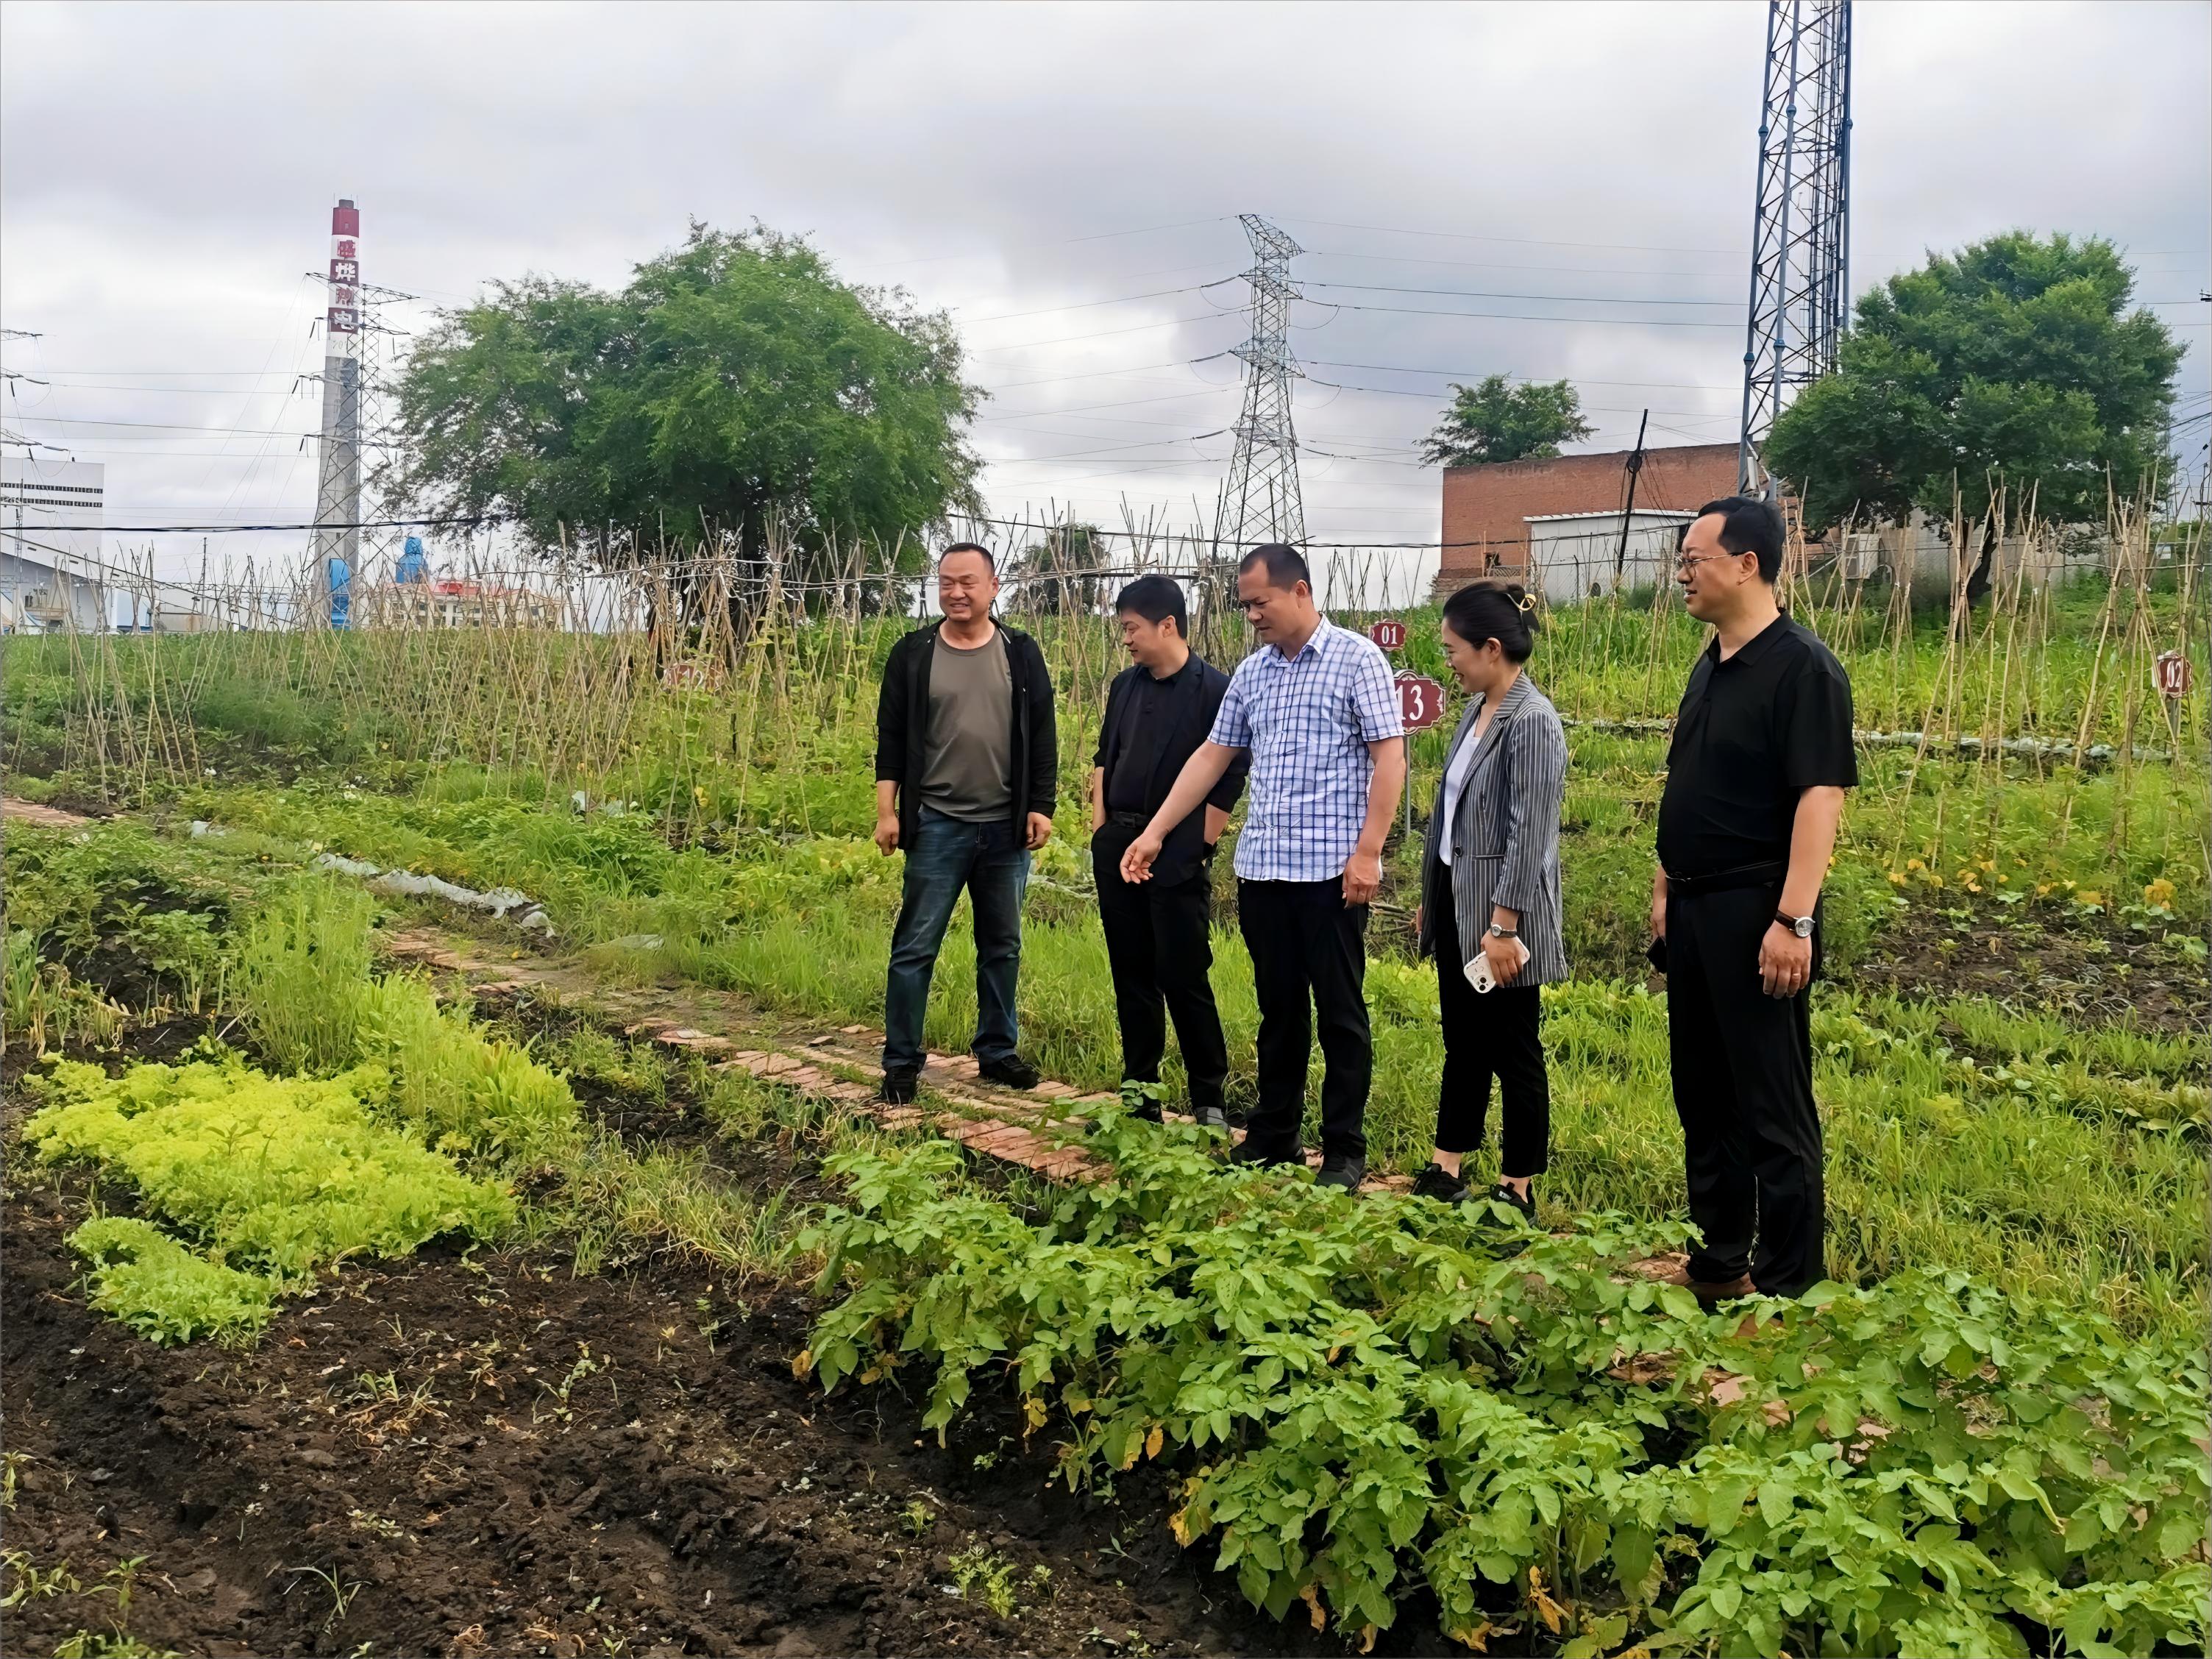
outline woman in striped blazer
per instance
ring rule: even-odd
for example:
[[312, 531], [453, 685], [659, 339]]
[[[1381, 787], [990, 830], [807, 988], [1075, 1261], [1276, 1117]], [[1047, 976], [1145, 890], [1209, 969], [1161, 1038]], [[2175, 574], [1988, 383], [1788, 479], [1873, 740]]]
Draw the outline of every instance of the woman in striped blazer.
[[[1568, 750], [1555, 708], [1523, 672], [1533, 648], [1533, 601], [1518, 586], [1482, 582], [1461, 589], [1444, 604], [1441, 632], [1448, 664], [1472, 700], [1458, 725], [1431, 814], [1423, 861], [1422, 902], [1415, 918], [1420, 950], [1437, 955], [1445, 1053], [1433, 1161], [1415, 1182], [1414, 1192], [1454, 1203], [1473, 1196], [1462, 1170], [1462, 1158], [1482, 1143], [1493, 1075], [1499, 1080], [1502, 1105], [1500, 1177], [1494, 1196], [1534, 1218], [1534, 1178], [1547, 1168], [1548, 1085], [1540, 1034], [1540, 985], [1565, 979], [1559, 836]], [[1476, 990], [1477, 977], [1495, 980], [1493, 989]]]

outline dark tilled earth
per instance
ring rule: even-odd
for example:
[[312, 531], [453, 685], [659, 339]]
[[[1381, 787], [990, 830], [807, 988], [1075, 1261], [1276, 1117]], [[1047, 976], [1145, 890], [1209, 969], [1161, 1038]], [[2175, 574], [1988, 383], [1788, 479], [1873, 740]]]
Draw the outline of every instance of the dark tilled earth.
[[1887, 927], [1869, 952], [1841, 977], [1852, 989], [1893, 992], [1917, 999], [1971, 994], [2053, 1011], [2082, 1024], [2125, 1024], [2168, 1036], [2204, 1031], [2212, 1002], [2212, 971], [2169, 939], [2108, 922], [2101, 929], [2078, 919], [2060, 928], [1993, 920], [1953, 921], [1929, 907], [1914, 907]]
[[[41, 1573], [65, 1565], [83, 1591], [32, 1598], [6, 1612], [6, 1653], [49, 1653], [78, 1630], [109, 1628], [116, 1597], [95, 1588], [119, 1559], [138, 1557], [126, 1622], [140, 1642], [193, 1654], [1054, 1654], [1334, 1650], [1334, 1641], [1254, 1619], [1234, 1589], [1174, 1547], [1156, 1482], [1132, 1482], [1110, 1503], [1046, 1488], [1049, 1449], [986, 1433], [939, 1448], [896, 1395], [881, 1389], [830, 1401], [791, 1374], [811, 1309], [787, 1287], [734, 1288], [693, 1269], [578, 1279], [546, 1260], [425, 1255], [389, 1269], [353, 1268], [280, 1317], [254, 1352], [155, 1348], [84, 1309], [63, 1238], [83, 1212], [77, 1197], [40, 1185], [7, 1194], [3, 1407], [16, 1487], [6, 1542]], [[1006, 1565], [1016, 1606], [1009, 1617], [951, 1593], [952, 1556], [980, 1549]]]
[[[87, 1310], [66, 1236], [95, 1202], [127, 1209], [127, 1194], [55, 1182], [10, 1144], [0, 1213], [0, 1422], [15, 1487], [4, 1523], [9, 1592], [64, 1568], [60, 1589], [0, 1610], [0, 1654], [47, 1654], [79, 1632], [117, 1626], [117, 1564], [137, 1559], [122, 1625], [151, 1650], [210, 1655], [696, 1655], [1294, 1653], [1340, 1651], [1338, 1638], [1267, 1620], [1166, 1531], [1170, 1495], [1144, 1469], [1107, 1498], [1048, 1484], [1053, 1448], [1020, 1440], [1009, 1401], [941, 1447], [890, 1385], [828, 1398], [792, 1373], [817, 1304], [787, 1284], [735, 1284], [680, 1262], [578, 1278], [556, 1252], [466, 1256], [434, 1248], [401, 1263], [349, 1267], [278, 1317], [253, 1351], [157, 1347]], [[586, 1109], [631, 1139], [699, 1149], [733, 1185], [816, 1202], [830, 1195], [809, 1152], [787, 1141], [720, 1142], [686, 1099], [647, 1103], [586, 1088]], [[132, 1058], [173, 1058], [208, 1028], [186, 1019], [133, 1033]], [[1413, 1606], [1380, 1650], [1439, 1651], [1448, 1645]], [[1013, 1609], [994, 1613], [982, 1582], [956, 1595], [956, 1555], [1000, 1579]], [[23, 1112], [21, 1054], [0, 1063], [9, 1134]]]

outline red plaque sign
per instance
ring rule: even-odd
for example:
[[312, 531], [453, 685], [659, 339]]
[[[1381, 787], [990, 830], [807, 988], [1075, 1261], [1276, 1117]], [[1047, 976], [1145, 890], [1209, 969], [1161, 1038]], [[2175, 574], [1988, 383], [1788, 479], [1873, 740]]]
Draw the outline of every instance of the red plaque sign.
[[1402, 647], [1407, 641], [1407, 630], [1403, 622], [1395, 618], [1382, 618], [1372, 623], [1368, 630], [1370, 639], [1386, 652], [1394, 652]]
[[1437, 680], [1423, 675], [1399, 674], [1395, 682], [1400, 697], [1402, 723], [1409, 732], [1425, 729], [1438, 724], [1443, 715], [1444, 690]]
[[2154, 672], [2156, 686], [2161, 695], [2170, 699], [2179, 699], [2189, 695], [2192, 682], [2192, 665], [2182, 652], [2171, 650], [2162, 653], [2154, 660]]

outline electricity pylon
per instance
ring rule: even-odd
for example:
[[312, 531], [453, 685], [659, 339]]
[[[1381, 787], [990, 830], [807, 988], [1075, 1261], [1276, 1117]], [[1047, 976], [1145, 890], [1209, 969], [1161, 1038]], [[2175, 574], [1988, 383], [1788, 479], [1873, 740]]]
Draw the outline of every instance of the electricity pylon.
[[1248, 340], [1231, 352], [1247, 365], [1243, 410], [1235, 430], [1236, 445], [1217, 512], [1217, 544], [1237, 550], [1267, 541], [1301, 545], [1305, 538], [1289, 380], [1303, 377], [1287, 343], [1289, 305], [1299, 295], [1289, 275], [1289, 260], [1304, 251], [1289, 237], [1254, 214], [1238, 216], [1255, 252], [1255, 268], [1244, 274], [1251, 289], [1252, 331]]
[[1771, 0], [1767, 29], [1739, 461], [1739, 489], [1748, 491], [1761, 486], [1759, 449], [1794, 390], [1833, 371], [1851, 304], [1848, 278], [1850, 0]]

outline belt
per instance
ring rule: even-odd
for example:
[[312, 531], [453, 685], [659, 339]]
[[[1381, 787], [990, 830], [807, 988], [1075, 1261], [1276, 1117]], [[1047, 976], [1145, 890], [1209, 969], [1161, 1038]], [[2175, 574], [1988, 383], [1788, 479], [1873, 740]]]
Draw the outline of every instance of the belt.
[[1107, 822], [1113, 826], [1133, 829], [1142, 831], [1150, 823], [1150, 815], [1138, 812], [1118, 811], [1107, 814]]
[[1789, 868], [1785, 860], [1768, 860], [1693, 877], [1677, 876], [1671, 872], [1667, 873], [1669, 895], [1690, 896], [1778, 884], [1786, 878]]

